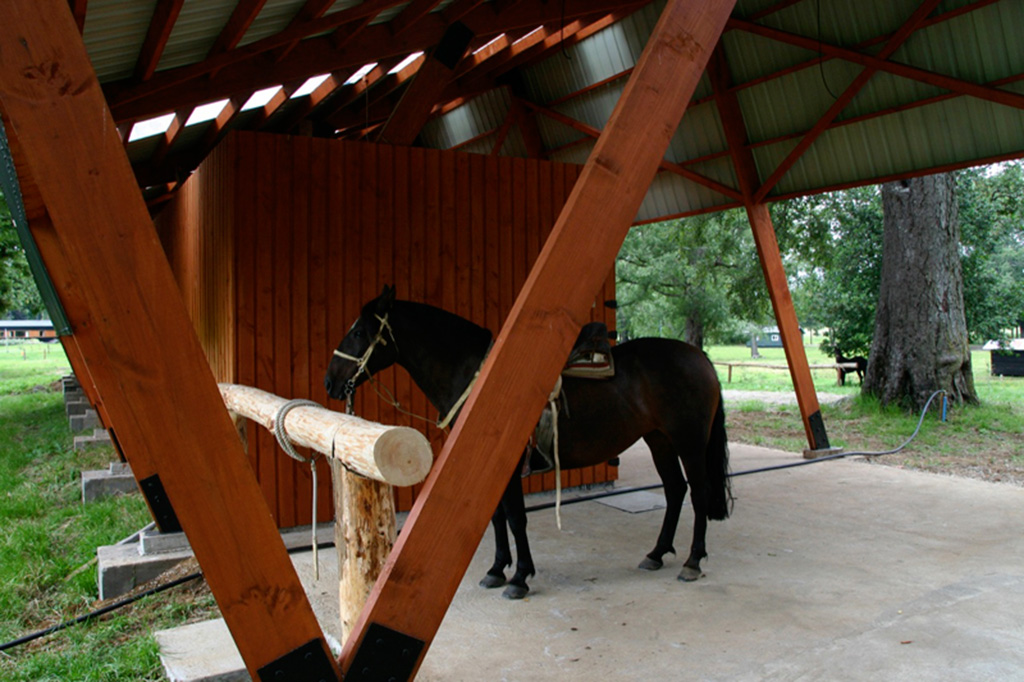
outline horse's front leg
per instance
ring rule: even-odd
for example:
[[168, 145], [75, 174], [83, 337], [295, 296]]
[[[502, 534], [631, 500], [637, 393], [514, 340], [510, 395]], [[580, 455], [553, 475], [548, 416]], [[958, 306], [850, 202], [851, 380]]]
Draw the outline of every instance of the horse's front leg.
[[525, 597], [529, 590], [526, 580], [535, 574], [535, 568], [533, 563], [526, 532], [527, 522], [524, 497], [520, 478], [517, 471], [509, 482], [502, 499], [502, 506], [516, 543], [517, 557], [515, 573], [503, 593], [504, 597], [511, 599], [521, 599]]
[[512, 564], [512, 558], [508, 535], [506, 516], [503, 503], [500, 502], [492, 518], [492, 524], [495, 541], [495, 556], [494, 563], [480, 582], [480, 586], [487, 588], [496, 588], [506, 584], [504, 569]]

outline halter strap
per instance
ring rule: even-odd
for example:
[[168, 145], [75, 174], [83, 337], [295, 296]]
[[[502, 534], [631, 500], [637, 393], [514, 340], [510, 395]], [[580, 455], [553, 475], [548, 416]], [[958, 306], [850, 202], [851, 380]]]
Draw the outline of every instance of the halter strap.
[[387, 341], [384, 337], [384, 331], [386, 328], [394, 343], [394, 333], [388, 321], [388, 316], [386, 312], [383, 317], [375, 315], [376, 318], [380, 323], [377, 333], [361, 357], [358, 358], [335, 349], [333, 354], [347, 360], [357, 363], [357, 368], [355, 373], [349, 381], [354, 382], [364, 371], [369, 377], [369, 372], [365, 371], [374, 350], [378, 343], [383, 346], [387, 346]]

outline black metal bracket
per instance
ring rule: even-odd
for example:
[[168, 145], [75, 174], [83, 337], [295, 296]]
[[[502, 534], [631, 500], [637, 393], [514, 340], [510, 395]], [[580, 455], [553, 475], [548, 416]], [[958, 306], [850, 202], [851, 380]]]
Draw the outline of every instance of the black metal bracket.
[[423, 641], [396, 631], [377, 623], [371, 623], [356, 653], [345, 677], [345, 682], [407, 682], [411, 679], [425, 645]]
[[257, 670], [258, 677], [263, 682], [337, 682], [338, 678], [334, 667], [328, 657], [326, 644], [320, 638], [312, 640]]
[[808, 422], [814, 443], [812, 448], [816, 450], [828, 449], [830, 445], [823, 420], [820, 411], [816, 411], [808, 417]]
[[139, 481], [139, 486], [147, 501], [157, 526], [161, 532], [180, 532], [182, 529], [179, 521], [158, 475], [155, 474]]
[[449, 25], [433, 53], [433, 58], [450, 70], [454, 70], [464, 55], [474, 37], [474, 32], [461, 22], [457, 21]]

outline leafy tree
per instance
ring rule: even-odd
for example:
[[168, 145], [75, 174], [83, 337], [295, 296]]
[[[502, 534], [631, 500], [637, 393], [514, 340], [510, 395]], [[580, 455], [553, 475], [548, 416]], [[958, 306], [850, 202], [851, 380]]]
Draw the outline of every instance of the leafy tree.
[[1008, 329], [1021, 327], [1024, 322], [1024, 239], [1024, 170], [1019, 162], [990, 167], [970, 169], [957, 173], [957, 189], [961, 229], [961, 262], [964, 274], [964, 293], [967, 323], [973, 342], [1002, 338]]
[[740, 332], [741, 337], [749, 331], [736, 323], [736, 319], [767, 319], [770, 314], [769, 302], [745, 214], [735, 210], [636, 227], [631, 230], [620, 252], [617, 263], [619, 310], [619, 327], [627, 337], [653, 335], [681, 338], [700, 347], [708, 336], [719, 338]]
[[829, 328], [830, 334], [821, 343], [822, 350], [828, 354], [866, 355], [871, 344], [881, 267], [882, 210], [877, 187], [863, 187], [849, 190], [800, 198], [781, 203], [775, 212], [774, 220], [780, 241], [780, 249], [786, 243], [795, 305], [801, 324]]
[[0, 317], [13, 317], [18, 318], [35, 317], [44, 312], [44, 307], [33, 279], [18, 236], [13, 224], [8, 206], [2, 192], [0, 192]]
[[921, 409], [935, 391], [944, 389], [953, 401], [976, 403], [964, 305], [958, 208], [954, 177], [950, 174], [940, 174], [883, 184], [882, 191], [884, 216], [883, 261], [874, 336], [862, 391], [878, 397], [882, 404], [898, 403]]

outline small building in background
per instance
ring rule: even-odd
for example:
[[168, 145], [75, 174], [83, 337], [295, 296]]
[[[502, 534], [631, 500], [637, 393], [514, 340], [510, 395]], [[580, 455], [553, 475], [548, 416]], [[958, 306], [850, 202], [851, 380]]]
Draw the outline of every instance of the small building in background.
[[1005, 343], [998, 341], [988, 341], [982, 349], [990, 351], [991, 361], [991, 374], [999, 376], [1019, 376], [1024, 377], [1024, 338], [1017, 338]]
[[51, 320], [0, 320], [0, 337], [5, 341], [31, 339], [38, 339], [46, 341], [55, 341], [57, 337]]

